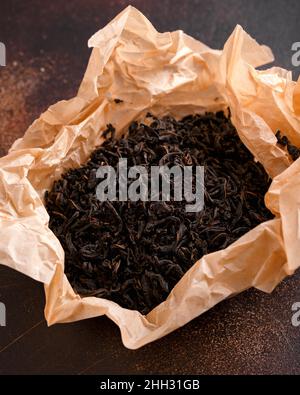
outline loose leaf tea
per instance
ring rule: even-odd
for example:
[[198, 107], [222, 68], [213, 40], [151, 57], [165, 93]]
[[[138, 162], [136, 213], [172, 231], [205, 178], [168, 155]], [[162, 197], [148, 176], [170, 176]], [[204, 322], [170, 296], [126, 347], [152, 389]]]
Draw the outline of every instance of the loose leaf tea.
[[[60, 241], [65, 251], [65, 273], [76, 292], [82, 296], [93, 296], [110, 299], [124, 307], [146, 313], [166, 299], [171, 290], [189, 268], [204, 255], [225, 248], [258, 224], [273, 217], [264, 204], [264, 196], [270, 184], [270, 179], [262, 167], [243, 144], [229, 118], [222, 112], [184, 117], [180, 122], [170, 117], [158, 119], [148, 114], [144, 123], [132, 122], [127, 134], [117, 140], [113, 126], [109, 124], [104, 134], [106, 139], [102, 146], [96, 149], [87, 163], [82, 167], [70, 170], [54, 183], [52, 190], [46, 193], [45, 199], [50, 218], [50, 227]], [[97, 168], [108, 164], [116, 169], [120, 158], [127, 158], [128, 166], [141, 165], [150, 171], [150, 167], [156, 165], [205, 166], [204, 210], [197, 212], [186, 212], [184, 201], [99, 201], [96, 196], [96, 188], [99, 182], [96, 176]]]
[[284, 135], [282, 136], [280, 131], [279, 130], [276, 132], [276, 136], [278, 144], [282, 146], [287, 148], [287, 151], [292, 159], [294, 161], [298, 159], [300, 155], [300, 151], [297, 147], [290, 143], [289, 139], [285, 136]]

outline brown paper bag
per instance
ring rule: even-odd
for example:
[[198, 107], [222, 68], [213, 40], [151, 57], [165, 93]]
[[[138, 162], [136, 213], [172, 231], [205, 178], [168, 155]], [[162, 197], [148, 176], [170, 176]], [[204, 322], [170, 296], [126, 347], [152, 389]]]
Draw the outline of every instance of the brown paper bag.
[[[213, 50], [180, 31], [163, 33], [158, 33], [146, 18], [133, 7], [128, 7], [103, 29], [97, 32], [87, 43], [93, 48], [86, 72], [76, 98], [53, 105], [32, 124], [23, 137], [15, 142], [7, 156], [0, 159], [0, 262], [44, 283], [46, 294], [45, 316], [49, 325], [60, 322], [70, 322], [105, 314], [119, 326], [124, 346], [136, 349], [171, 332], [209, 309], [219, 302], [250, 287], [255, 287], [269, 293], [286, 276], [291, 274], [299, 267], [300, 245], [300, 159], [291, 165], [285, 152], [276, 145], [275, 130], [280, 129], [295, 144], [300, 146], [300, 84], [292, 81], [290, 72], [274, 67], [264, 71], [254, 69], [273, 60], [271, 49], [258, 44], [238, 25], [221, 51]], [[194, 264], [172, 291], [167, 299], [145, 316], [136, 311], [127, 310], [110, 301], [93, 297], [82, 298], [74, 293], [64, 273], [64, 253], [60, 243], [48, 227], [48, 215], [43, 204], [43, 194], [65, 169], [79, 165], [87, 159], [94, 148], [102, 142], [101, 134], [107, 124], [112, 123], [120, 133], [133, 119], [142, 119], [148, 110], [158, 116], [169, 114], [178, 117], [193, 113], [224, 109], [230, 106], [233, 121], [243, 142], [263, 165], [274, 180], [266, 197], [266, 204], [276, 216], [273, 220], [261, 224], [224, 250], [206, 255]], [[124, 103], [116, 104], [114, 98], [122, 99]]]

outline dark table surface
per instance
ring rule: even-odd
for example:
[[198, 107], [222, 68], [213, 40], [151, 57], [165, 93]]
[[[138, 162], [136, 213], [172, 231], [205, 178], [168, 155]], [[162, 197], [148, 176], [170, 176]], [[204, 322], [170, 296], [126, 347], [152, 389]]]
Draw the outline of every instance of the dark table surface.
[[[0, 302], [5, 303], [7, 310], [7, 327], [0, 327], [0, 374], [33, 374], [62, 373], [81, 374], [132, 373], [259, 374], [275, 373], [284, 374], [300, 374], [300, 328], [291, 325], [292, 304], [300, 300], [299, 273], [281, 283], [271, 295], [254, 290], [250, 290], [218, 305], [213, 309], [166, 337], [139, 350], [131, 351], [123, 347], [117, 327], [105, 317], [96, 318], [70, 324], [58, 325], [48, 328], [43, 317], [43, 311], [45, 299], [42, 285], [10, 269], [0, 266]], [[84, 73], [90, 51], [87, 47], [87, 39], [130, 3], [140, 9], [152, 22], [159, 31], [181, 29], [215, 48], [222, 48], [226, 39], [238, 23], [260, 42], [272, 47], [276, 59], [275, 64], [293, 70], [294, 80], [298, 76], [300, 68], [293, 68], [291, 62], [291, 44], [300, 40], [299, 22], [300, 4], [299, 0], [239, 0], [154, 0], [150, 1], [98, 0], [54, 0], [47, 2], [34, 0], [16, 1], [1, 0], [0, 25], [0, 42], [5, 43], [7, 50], [7, 66], [0, 69], [0, 155], [4, 155], [15, 139], [21, 137], [33, 120], [52, 103], [74, 96]]]

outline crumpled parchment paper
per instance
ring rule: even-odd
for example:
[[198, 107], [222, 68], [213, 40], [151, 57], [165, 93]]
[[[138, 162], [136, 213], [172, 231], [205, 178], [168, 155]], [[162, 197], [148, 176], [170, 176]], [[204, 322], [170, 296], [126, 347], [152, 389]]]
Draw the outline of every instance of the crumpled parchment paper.
[[[8, 155], [0, 159], [0, 262], [44, 283], [46, 295], [45, 315], [49, 325], [60, 322], [70, 322], [105, 314], [119, 326], [124, 346], [136, 349], [173, 331], [209, 309], [219, 302], [250, 287], [269, 292], [286, 276], [292, 274], [300, 266], [300, 159], [292, 164], [284, 150], [276, 145], [275, 131], [279, 128], [295, 145], [300, 146], [300, 82], [292, 81], [291, 72], [275, 67], [260, 72], [255, 68], [273, 61], [273, 55], [268, 47], [260, 45], [239, 26], [235, 28], [222, 50], [214, 50], [180, 31], [158, 33], [142, 13], [130, 6], [89, 39], [88, 45], [93, 48], [86, 72], [76, 97], [53, 105], [30, 126], [23, 137], [14, 143]], [[48, 227], [48, 215], [43, 204], [43, 194], [65, 169], [80, 165], [103, 140], [101, 135], [107, 124], [112, 123], [119, 133], [134, 119], [142, 119], [148, 110], [158, 116], [169, 114], [179, 117], [193, 113], [226, 109], [229, 105], [232, 115], [232, 120], [243, 142], [263, 165], [273, 180], [266, 197], [266, 204], [277, 217], [256, 227], [224, 250], [206, 255], [194, 264], [172, 291], [167, 299], [145, 316], [136, 311], [127, 310], [110, 301], [93, 297], [82, 298], [75, 294], [64, 273], [64, 253], [60, 243]], [[123, 103], [115, 104], [114, 98], [122, 99]]]

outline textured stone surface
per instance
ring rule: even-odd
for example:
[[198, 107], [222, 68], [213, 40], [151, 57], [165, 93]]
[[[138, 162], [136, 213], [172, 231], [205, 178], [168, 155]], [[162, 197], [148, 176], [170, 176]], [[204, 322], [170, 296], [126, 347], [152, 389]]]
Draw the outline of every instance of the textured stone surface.
[[[66, 325], [57, 325], [48, 329], [43, 318], [44, 296], [42, 285], [0, 265], [0, 301], [5, 303], [7, 308], [7, 327], [0, 327], [0, 373], [103, 373], [192, 373], [207, 374], [300, 373], [300, 328], [291, 326], [292, 303], [300, 300], [299, 273], [285, 281], [270, 295], [251, 290], [224, 302], [179, 330], [156, 342], [136, 351], [127, 350], [122, 346], [118, 329], [112, 322], [103, 317]], [[86, 44], [89, 36], [105, 24], [129, 3], [121, 0], [81, 0], [44, 2], [31, 0], [25, 2], [2, 0], [0, 18], [0, 41], [5, 43], [7, 48], [7, 66], [0, 69], [0, 155], [4, 155], [15, 139], [21, 137], [32, 121], [53, 102], [74, 96], [83, 75], [89, 55], [89, 50]], [[130, 2], [144, 12], [160, 31], [182, 29], [213, 47], [220, 48], [238, 22], [257, 40], [272, 47], [276, 58], [275, 64], [291, 69], [291, 44], [300, 40], [297, 17], [300, 11], [300, 4], [297, 0], [279, 1], [198, 0], [166, 0], [140, 1]], [[294, 79], [298, 76], [300, 68], [294, 68]]]

